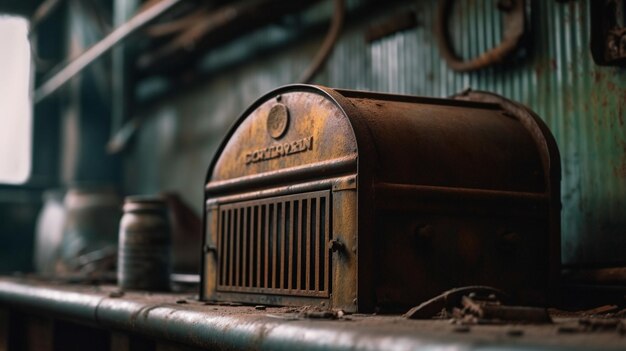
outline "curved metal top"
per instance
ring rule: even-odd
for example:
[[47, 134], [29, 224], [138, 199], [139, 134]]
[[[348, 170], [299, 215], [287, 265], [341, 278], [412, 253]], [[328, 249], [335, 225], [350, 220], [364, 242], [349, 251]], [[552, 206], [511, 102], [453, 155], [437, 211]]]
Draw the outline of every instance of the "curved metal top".
[[551, 138], [548, 130], [537, 126], [539, 122], [521, 118], [502, 106], [507, 100], [443, 99], [354, 91], [307, 85], [288, 85], [270, 92], [262, 97], [245, 111], [227, 134], [210, 166], [207, 176], [207, 190], [215, 194], [222, 185], [238, 183], [254, 178], [284, 174], [287, 180], [290, 171], [304, 173], [309, 166], [327, 176], [330, 169], [336, 168], [337, 172], [366, 173], [380, 182], [538, 193], [544, 193], [548, 187], [546, 161], [555, 157], [541, 142]]
[[354, 132], [341, 105], [323, 88], [309, 85], [291, 85], [276, 89], [260, 98], [244, 112], [227, 133], [212, 162], [207, 175], [207, 182], [213, 183], [252, 175], [265, 174], [321, 162], [330, 161], [345, 162], [345, 158], [356, 160], [356, 142]]

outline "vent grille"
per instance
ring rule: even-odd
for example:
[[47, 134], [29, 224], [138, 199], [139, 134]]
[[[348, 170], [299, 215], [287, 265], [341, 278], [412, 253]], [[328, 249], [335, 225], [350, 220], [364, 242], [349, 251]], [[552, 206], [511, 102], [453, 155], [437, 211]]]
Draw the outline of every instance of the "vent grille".
[[277, 294], [317, 297], [329, 297], [329, 256], [327, 244], [330, 239], [330, 214], [329, 210], [330, 192], [326, 191], [315, 192], [221, 205], [219, 210], [218, 273], [217, 290], [224, 291]]

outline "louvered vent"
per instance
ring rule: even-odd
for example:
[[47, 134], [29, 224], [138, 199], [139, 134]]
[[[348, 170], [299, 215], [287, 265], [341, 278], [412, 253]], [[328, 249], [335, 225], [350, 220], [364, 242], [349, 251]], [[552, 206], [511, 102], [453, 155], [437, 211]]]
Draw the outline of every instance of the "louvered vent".
[[330, 238], [330, 191], [315, 192], [221, 205], [219, 210], [218, 275], [218, 291], [262, 293], [316, 297], [328, 297], [330, 289], [329, 284], [329, 256], [327, 245]]

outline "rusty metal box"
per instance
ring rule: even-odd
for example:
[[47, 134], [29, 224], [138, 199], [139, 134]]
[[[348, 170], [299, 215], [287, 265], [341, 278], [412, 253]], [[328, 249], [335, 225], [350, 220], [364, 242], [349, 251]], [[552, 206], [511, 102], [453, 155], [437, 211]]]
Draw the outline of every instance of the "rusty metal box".
[[364, 312], [404, 310], [455, 286], [486, 285], [500, 288], [525, 303], [542, 303], [559, 272], [559, 203], [560, 161], [555, 141], [541, 120], [525, 107], [490, 93], [468, 91], [450, 99], [439, 99], [332, 89], [319, 86], [291, 85], [269, 92], [246, 110], [226, 136], [208, 170], [205, 191], [205, 227], [201, 292], [201, 299], [277, 305], [308, 305]]

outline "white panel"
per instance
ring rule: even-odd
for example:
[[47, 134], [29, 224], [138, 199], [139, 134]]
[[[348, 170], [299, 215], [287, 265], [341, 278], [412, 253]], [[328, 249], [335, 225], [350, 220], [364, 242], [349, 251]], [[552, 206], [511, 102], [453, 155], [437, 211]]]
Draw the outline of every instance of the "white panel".
[[15, 184], [24, 183], [29, 177], [31, 170], [32, 122], [32, 107], [30, 98], [31, 78], [31, 62], [30, 45], [28, 39], [28, 21], [18, 17], [0, 16], [0, 169], [0, 183], [8, 183]]

